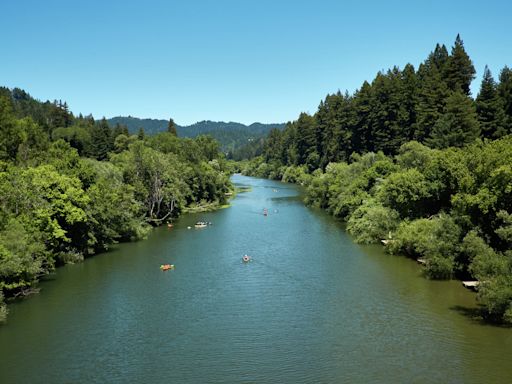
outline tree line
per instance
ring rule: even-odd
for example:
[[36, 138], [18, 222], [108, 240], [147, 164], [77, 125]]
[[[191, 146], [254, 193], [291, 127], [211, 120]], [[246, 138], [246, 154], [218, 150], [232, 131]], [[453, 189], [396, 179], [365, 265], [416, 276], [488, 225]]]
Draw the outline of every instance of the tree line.
[[74, 116], [61, 101], [39, 102], [20, 89], [0, 88], [0, 321], [5, 319], [7, 310], [4, 299], [26, 295], [32, 291], [39, 278], [52, 271], [58, 265], [76, 261], [105, 250], [113, 243], [144, 238], [152, 226], [171, 220], [186, 208], [207, 205], [224, 204], [231, 188], [229, 167], [225, 158], [219, 151], [218, 143], [210, 137], [200, 136], [194, 139], [179, 139], [171, 118], [167, 131], [147, 138], [142, 131], [137, 135], [130, 135], [125, 127], [119, 125], [111, 128], [105, 119], [96, 122], [92, 116]]
[[371, 84], [366, 82], [352, 95], [339, 93], [327, 96], [313, 116], [303, 113], [282, 132], [272, 131], [262, 145], [261, 155], [241, 164], [243, 173], [301, 183], [307, 187], [306, 203], [325, 209], [336, 217], [347, 222], [347, 229], [359, 243], [376, 243], [386, 239], [388, 252], [408, 255], [425, 263], [425, 275], [435, 279], [459, 278], [479, 280], [478, 297], [484, 317], [491, 321], [512, 323], [512, 135], [512, 71], [507, 67], [503, 68], [496, 83], [486, 67], [478, 96], [473, 100], [469, 87], [476, 71], [458, 35], [450, 54], [444, 45], [438, 45], [416, 71], [410, 63], [402, 70], [394, 68], [385, 73], [379, 73]]

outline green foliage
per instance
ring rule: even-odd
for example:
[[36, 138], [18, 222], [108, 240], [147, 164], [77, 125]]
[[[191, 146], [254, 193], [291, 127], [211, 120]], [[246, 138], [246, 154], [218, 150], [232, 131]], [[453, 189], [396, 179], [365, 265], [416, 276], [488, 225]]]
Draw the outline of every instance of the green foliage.
[[377, 243], [382, 239], [388, 238], [391, 233], [397, 228], [399, 221], [399, 214], [394, 210], [383, 206], [374, 199], [368, 199], [352, 213], [348, 221], [347, 228], [348, 232], [352, 234], [355, 238], [356, 242], [366, 244], [373, 243]]
[[481, 130], [483, 137], [490, 138], [499, 138], [507, 134], [505, 113], [502, 100], [499, 97], [497, 86], [487, 66], [486, 65], [480, 91], [476, 100], [476, 109]]
[[508, 261], [509, 267], [508, 275], [499, 275], [482, 282], [479, 286], [478, 293], [478, 298], [480, 303], [485, 309], [485, 315], [492, 321], [512, 324], [512, 285], [510, 277], [511, 270], [510, 267], [510, 261]]
[[306, 174], [307, 174], [305, 166], [297, 167], [299, 166], [290, 166], [285, 168], [285, 170], [282, 176], [282, 181], [292, 183], [300, 183], [304, 184], [306, 180]]
[[459, 253], [459, 246], [461, 233], [461, 229], [449, 215], [444, 214], [430, 219], [419, 219], [411, 221], [404, 221], [399, 225], [392, 242], [389, 243], [387, 247], [390, 252], [395, 253], [403, 253], [416, 258], [422, 258], [426, 260], [426, 273], [430, 278], [439, 279], [450, 278], [454, 272], [455, 266], [455, 260]]
[[91, 138], [91, 142], [89, 150], [89, 154], [93, 157], [99, 160], [103, 160], [107, 159], [109, 152], [113, 149], [114, 141], [110, 127], [104, 117], [100, 122], [96, 123], [92, 128], [90, 132]]
[[505, 124], [506, 130], [508, 134], [512, 133], [512, 70], [506, 66], [502, 70], [500, 74], [499, 81], [497, 88], [498, 94], [504, 110], [505, 116]]
[[457, 35], [455, 43], [452, 48], [451, 55], [447, 58], [447, 62], [444, 70], [447, 84], [452, 91], [461, 91], [466, 95], [470, 95], [470, 86], [476, 72], [471, 60], [467, 54], [464, 48], [463, 42], [459, 35]]
[[445, 148], [453, 146], [463, 146], [473, 142], [480, 136], [480, 129], [475, 108], [472, 100], [460, 91], [455, 91], [446, 100], [446, 111], [437, 121], [433, 127], [430, 137], [425, 141], [431, 146], [437, 148]]
[[416, 141], [410, 141], [410, 142], [403, 144], [400, 148], [397, 158], [397, 162], [399, 166], [406, 169], [410, 169], [415, 168], [421, 171], [425, 171], [431, 163], [433, 159], [433, 151], [428, 147]]
[[167, 129], [168, 133], [169, 133], [174, 136], [177, 136], [177, 127], [173, 119], [172, 118], [170, 119], [169, 120]]
[[0, 292], [17, 292], [28, 288], [33, 285], [39, 275], [45, 273], [53, 267], [52, 255], [47, 252], [44, 245], [42, 234], [29, 223], [22, 223], [23, 218], [10, 218], [0, 233]]
[[8, 310], [6, 305], [4, 301], [4, 296], [2, 290], [0, 290], [0, 323], [6, 322], [5, 321], [7, 317], [8, 311]]
[[409, 217], [422, 217], [428, 210], [428, 199], [431, 195], [429, 183], [423, 173], [414, 168], [398, 172], [393, 173], [383, 181], [377, 196], [384, 206], [392, 208], [398, 212], [402, 218]]

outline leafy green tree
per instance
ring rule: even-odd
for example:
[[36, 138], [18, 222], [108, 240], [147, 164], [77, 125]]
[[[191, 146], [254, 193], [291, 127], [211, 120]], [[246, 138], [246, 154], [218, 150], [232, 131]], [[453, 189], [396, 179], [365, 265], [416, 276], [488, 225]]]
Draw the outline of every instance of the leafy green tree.
[[391, 173], [383, 182], [378, 192], [378, 198], [385, 206], [398, 211], [402, 218], [413, 218], [423, 216], [429, 209], [428, 199], [430, 198], [431, 194], [429, 182], [421, 172], [414, 168], [399, 172]]
[[347, 224], [347, 229], [355, 238], [356, 242], [366, 244], [377, 243], [382, 239], [388, 238], [390, 234], [396, 230], [399, 222], [399, 215], [395, 210], [385, 207], [374, 199], [368, 199], [351, 214]]
[[461, 229], [449, 215], [442, 214], [430, 219], [421, 218], [410, 222], [404, 221], [400, 224], [395, 234], [392, 242], [388, 243], [387, 249], [393, 253], [404, 253], [416, 258], [422, 258], [426, 260], [426, 267], [425, 271], [428, 277], [435, 279], [444, 279], [451, 278], [454, 272], [456, 266], [455, 259], [458, 255], [461, 232]]
[[396, 158], [398, 163], [400, 167], [407, 169], [414, 168], [418, 169], [420, 172], [426, 169], [431, 163], [433, 159], [433, 150], [426, 146], [416, 141], [411, 141], [402, 145]]
[[179, 175], [186, 173], [180, 168], [176, 156], [169, 155], [165, 155], [148, 147], [142, 141], [138, 141], [130, 146], [129, 150], [114, 156], [112, 161], [123, 170], [123, 179], [135, 188], [135, 196], [137, 200], [143, 202], [148, 220], [154, 222], [161, 222], [179, 211], [186, 203], [186, 198], [190, 193], [187, 186]]
[[145, 236], [148, 228], [143, 219], [144, 213], [143, 205], [135, 199], [134, 187], [123, 183], [122, 172], [110, 163], [103, 164], [98, 163], [94, 166], [97, 170], [97, 181], [88, 189], [87, 194], [90, 199], [86, 208], [88, 231], [88, 245], [91, 249], [91, 253], [108, 249], [109, 245], [118, 241], [135, 240]]
[[15, 218], [11, 218], [0, 233], [0, 293], [5, 292], [13, 294], [21, 292], [30, 288], [36, 281], [37, 277], [52, 268], [51, 255], [45, 249], [44, 243], [41, 240], [41, 234], [35, 229]]
[[4, 295], [1, 289], [0, 291], [0, 324], [4, 322], [5, 322], [6, 318], [7, 318], [8, 310], [6, 305], [4, 301]]

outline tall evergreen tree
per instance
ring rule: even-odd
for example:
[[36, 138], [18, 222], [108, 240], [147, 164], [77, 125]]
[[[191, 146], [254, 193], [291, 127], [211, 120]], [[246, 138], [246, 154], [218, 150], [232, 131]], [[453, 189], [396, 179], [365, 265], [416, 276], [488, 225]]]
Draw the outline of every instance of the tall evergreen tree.
[[418, 72], [419, 87], [418, 91], [418, 100], [416, 108], [416, 123], [413, 138], [418, 141], [422, 142], [430, 136], [434, 125], [444, 112], [447, 98], [450, 93], [446, 84], [442, 79], [441, 73], [437, 65], [431, 60], [427, 59], [425, 63], [420, 65]]
[[297, 148], [300, 164], [307, 164], [312, 170], [318, 167], [319, 160], [319, 156], [317, 152], [316, 133], [316, 122], [313, 117], [305, 113], [301, 113], [297, 122]]
[[476, 72], [471, 60], [464, 48], [463, 42], [458, 33], [450, 55], [446, 64], [445, 76], [449, 89], [453, 91], [461, 90], [465, 95], [470, 95], [470, 86]]
[[500, 73], [499, 82], [497, 88], [499, 96], [503, 105], [506, 118], [505, 125], [506, 123], [507, 131], [508, 133], [512, 133], [512, 69], [505, 66]]
[[138, 133], [137, 138], [142, 141], [143, 139], [144, 141], [145, 136], [145, 132], [143, 127], [140, 127]]
[[317, 121], [318, 130], [320, 131], [320, 135], [317, 139], [320, 143], [321, 151], [318, 152], [321, 154], [321, 167], [324, 168], [330, 162], [346, 161], [351, 153], [351, 130], [354, 123], [354, 119], [352, 103], [352, 99], [348, 93], [344, 95], [340, 92], [326, 97], [325, 101], [321, 103], [315, 116]]
[[168, 128], [168, 132], [174, 135], [175, 136], [177, 136], [177, 128], [175, 123], [173, 119], [171, 118], [169, 119]]
[[352, 142], [351, 146], [354, 151], [360, 153], [373, 150], [373, 137], [371, 136], [370, 121], [370, 115], [372, 108], [372, 87], [366, 80], [360, 89], [355, 93], [354, 98], [355, 118], [355, 122], [352, 137]]
[[398, 123], [402, 130], [404, 136], [404, 140], [407, 141], [413, 140], [417, 122], [417, 106], [419, 101], [418, 96], [418, 90], [419, 82], [413, 65], [407, 64], [402, 72], [401, 90], [399, 100], [400, 98], [401, 111], [398, 115]]
[[108, 153], [113, 149], [114, 139], [109, 125], [106, 119], [102, 117], [102, 120], [98, 122], [92, 127], [91, 132], [91, 139], [90, 154], [94, 157], [99, 160], [107, 159]]
[[486, 65], [484, 72], [483, 79], [481, 85], [480, 91], [476, 100], [476, 108], [482, 136], [488, 138], [498, 138], [503, 136], [506, 134], [505, 121], [505, 115], [501, 99], [499, 97], [496, 84], [488, 67]]
[[436, 44], [436, 46], [434, 50], [429, 56], [427, 60], [438, 69], [440, 73], [444, 73], [449, 57], [448, 51], [445, 45]]
[[372, 84], [372, 107], [370, 115], [371, 125], [371, 133], [374, 143], [372, 150], [381, 151], [388, 154], [396, 152], [400, 146], [406, 140], [408, 128], [401, 125], [403, 119], [407, 120], [406, 116], [407, 112], [403, 103], [403, 88], [401, 71], [396, 67], [384, 74], [379, 73]]
[[16, 126], [16, 122], [11, 101], [8, 97], [0, 96], [0, 160], [14, 159], [16, 155], [18, 143], [18, 136]]
[[437, 148], [445, 148], [453, 146], [457, 147], [461, 147], [470, 143], [479, 137], [480, 130], [474, 103], [469, 97], [460, 91], [456, 91], [447, 99], [446, 112], [442, 117], [440, 117], [434, 126], [430, 137], [426, 141], [428, 145]]
[[113, 137], [114, 139], [118, 136], [122, 134], [128, 136], [129, 136], [129, 134], [127, 126], [123, 124], [117, 123], [115, 124], [113, 131]]

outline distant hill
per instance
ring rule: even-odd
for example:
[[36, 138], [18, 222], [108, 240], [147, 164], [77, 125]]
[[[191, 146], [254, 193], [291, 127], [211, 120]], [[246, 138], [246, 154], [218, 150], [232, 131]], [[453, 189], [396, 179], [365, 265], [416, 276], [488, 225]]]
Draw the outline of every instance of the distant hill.
[[[234, 152], [249, 143], [266, 136], [273, 128], [284, 129], [285, 124], [270, 124], [254, 123], [248, 126], [244, 124], [233, 122], [216, 122], [206, 120], [187, 126], [177, 126], [177, 132], [179, 137], [195, 137], [199, 135], [209, 135], [216, 139], [220, 143], [221, 147], [224, 152]], [[167, 130], [168, 120], [148, 119], [142, 119], [130, 116], [124, 117], [119, 116], [107, 120], [112, 127], [119, 123], [127, 126], [130, 133], [136, 134], [142, 126], [146, 135], [153, 135]]]

